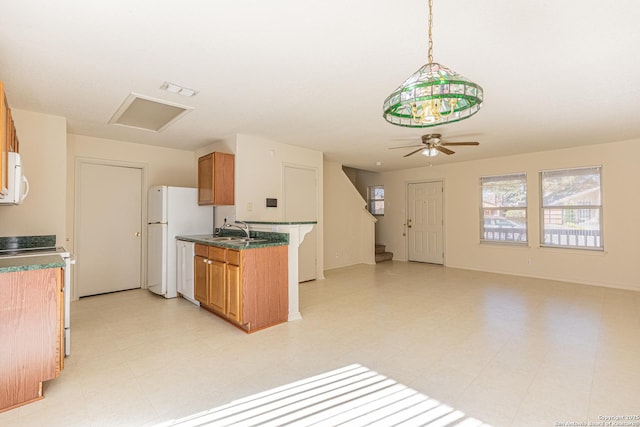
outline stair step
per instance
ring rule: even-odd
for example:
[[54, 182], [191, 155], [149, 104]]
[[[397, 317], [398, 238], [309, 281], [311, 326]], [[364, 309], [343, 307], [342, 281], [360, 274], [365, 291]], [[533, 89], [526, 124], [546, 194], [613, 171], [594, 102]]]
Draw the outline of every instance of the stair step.
[[376, 253], [375, 255], [375, 259], [376, 263], [385, 261], [392, 260], [393, 258], [393, 253], [389, 252], [384, 252], [380, 253]]
[[375, 244], [375, 252], [376, 254], [380, 253], [384, 253], [387, 246], [379, 244]]

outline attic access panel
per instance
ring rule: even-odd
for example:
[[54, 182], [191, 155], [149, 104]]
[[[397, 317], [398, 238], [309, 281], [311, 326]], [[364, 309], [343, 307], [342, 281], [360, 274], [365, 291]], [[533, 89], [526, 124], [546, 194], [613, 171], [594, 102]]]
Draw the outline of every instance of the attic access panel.
[[109, 121], [112, 124], [156, 132], [160, 132], [192, 110], [194, 108], [147, 97], [131, 92]]

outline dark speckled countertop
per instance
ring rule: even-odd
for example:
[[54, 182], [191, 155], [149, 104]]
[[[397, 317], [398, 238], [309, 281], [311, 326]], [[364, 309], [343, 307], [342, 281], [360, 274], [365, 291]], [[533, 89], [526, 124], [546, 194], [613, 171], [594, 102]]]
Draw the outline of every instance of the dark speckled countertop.
[[[251, 231], [250, 234], [251, 238], [261, 239], [265, 241], [251, 242], [239, 242], [217, 241], [213, 241], [210, 239], [217, 236], [211, 235], [196, 235], [176, 236], [177, 240], [187, 241], [207, 245], [240, 250], [261, 248], [275, 246], [289, 245], [289, 237], [288, 233]], [[245, 235], [232, 232], [225, 232], [222, 236], [237, 236], [242, 237]]]
[[47, 254], [49, 255], [44, 255], [21, 257], [21, 256], [0, 258], [0, 273], [4, 273], [22, 271], [65, 267], [65, 262], [60, 255]]
[[0, 250], [23, 249], [33, 248], [52, 247], [56, 246], [56, 235], [37, 235], [35, 236], [4, 236], [0, 237]]

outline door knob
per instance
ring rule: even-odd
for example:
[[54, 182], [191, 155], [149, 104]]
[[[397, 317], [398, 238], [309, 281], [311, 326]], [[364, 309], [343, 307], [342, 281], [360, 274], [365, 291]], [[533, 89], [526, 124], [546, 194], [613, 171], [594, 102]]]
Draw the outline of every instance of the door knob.
[[134, 233], [135, 238], [136, 237], [140, 237], [141, 236], [141, 232], [138, 231]]

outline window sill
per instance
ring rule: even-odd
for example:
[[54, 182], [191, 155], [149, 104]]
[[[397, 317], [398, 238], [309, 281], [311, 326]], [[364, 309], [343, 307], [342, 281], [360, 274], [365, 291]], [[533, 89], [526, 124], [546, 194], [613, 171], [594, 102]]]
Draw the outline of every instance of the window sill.
[[604, 248], [599, 248], [577, 247], [567, 247], [551, 245], [544, 245], [540, 244], [539, 248], [549, 252], [557, 251], [557, 253], [571, 253], [583, 255], [604, 255], [608, 253]]
[[518, 242], [502, 241], [480, 240], [479, 244], [482, 245], [498, 246], [507, 247], [513, 247], [530, 248], [529, 243], [527, 242]]

